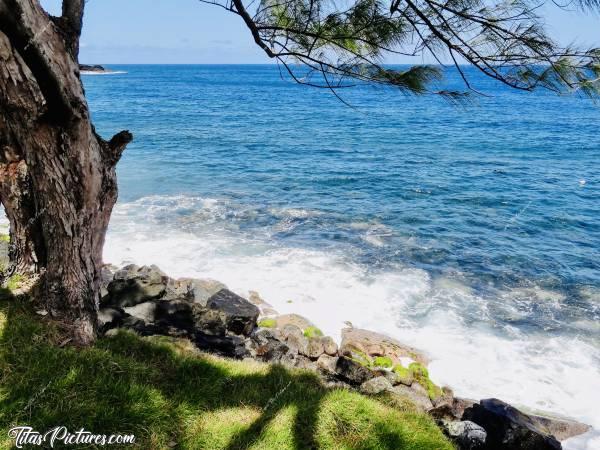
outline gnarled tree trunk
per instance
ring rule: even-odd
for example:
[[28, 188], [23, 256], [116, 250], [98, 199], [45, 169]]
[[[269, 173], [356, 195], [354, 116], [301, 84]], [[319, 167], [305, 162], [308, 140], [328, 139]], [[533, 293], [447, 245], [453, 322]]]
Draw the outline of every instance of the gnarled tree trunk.
[[95, 340], [102, 248], [111, 212], [117, 198], [115, 166], [131, 137], [127, 131], [120, 132], [107, 142], [97, 135], [92, 124], [79, 75], [77, 56], [85, 0], [63, 0], [63, 17], [56, 18], [48, 16], [36, 0], [0, 0], [0, 162], [0, 198], [11, 223], [11, 254], [19, 270], [36, 270], [40, 272], [40, 293], [51, 314], [70, 326], [74, 342], [87, 345]]

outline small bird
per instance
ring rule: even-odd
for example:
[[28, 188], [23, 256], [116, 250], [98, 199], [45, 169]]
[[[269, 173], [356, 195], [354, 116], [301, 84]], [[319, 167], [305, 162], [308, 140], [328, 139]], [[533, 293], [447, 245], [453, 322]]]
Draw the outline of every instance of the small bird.
[[352, 323], [349, 321], [344, 321], [343, 323], [349, 328], [354, 328]]

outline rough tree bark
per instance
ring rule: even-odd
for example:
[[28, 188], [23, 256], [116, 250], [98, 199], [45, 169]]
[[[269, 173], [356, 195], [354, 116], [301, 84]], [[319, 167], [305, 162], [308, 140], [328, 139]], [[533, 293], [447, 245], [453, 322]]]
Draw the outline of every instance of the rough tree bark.
[[40, 272], [39, 296], [53, 316], [61, 319], [70, 329], [74, 342], [83, 346], [93, 342], [95, 337], [103, 243], [111, 212], [117, 198], [117, 188], [115, 167], [125, 147], [132, 139], [130, 132], [122, 131], [107, 142], [97, 135], [92, 124], [79, 75], [78, 52], [84, 4], [84, 0], [63, 0], [63, 17], [51, 17], [42, 9], [37, 0], [0, 0], [0, 199], [8, 215], [11, 227], [11, 255], [19, 270], [35, 270]]

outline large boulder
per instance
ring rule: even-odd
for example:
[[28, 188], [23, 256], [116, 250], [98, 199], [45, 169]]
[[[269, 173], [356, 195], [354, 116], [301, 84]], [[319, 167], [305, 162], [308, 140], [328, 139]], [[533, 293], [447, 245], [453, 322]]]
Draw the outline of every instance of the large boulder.
[[283, 329], [287, 325], [293, 325], [297, 327], [303, 331], [310, 327], [314, 327], [314, 325], [311, 321], [304, 317], [300, 315], [296, 314], [283, 314], [285, 315], [280, 315], [275, 318], [277, 325], [277, 327]]
[[406, 359], [414, 361], [424, 365], [428, 365], [428, 358], [416, 349], [403, 344], [396, 340], [388, 336], [367, 330], [355, 328], [344, 328], [342, 331], [342, 339], [339, 352], [343, 355], [362, 354], [369, 358], [379, 356], [385, 356], [391, 359], [395, 363], [406, 363]]
[[194, 324], [197, 329], [203, 330], [206, 329], [211, 331], [206, 333], [217, 335], [227, 332], [239, 335], [244, 335], [248, 336], [256, 326], [256, 322], [259, 314], [259, 310], [256, 306], [234, 293], [226, 289], [222, 289], [208, 299], [205, 308], [195, 306], [193, 313], [194, 317]]
[[111, 308], [101, 308], [98, 312], [97, 318], [98, 324], [98, 328], [100, 333], [104, 333], [110, 329], [118, 327], [122, 325], [124, 320], [127, 315], [121, 309]]
[[400, 384], [393, 387], [388, 391], [399, 397], [407, 400], [411, 403], [418, 409], [422, 411], [426, 411], [430, 410], [433, 406], [429, 397], [426, 392]]
[[341, 379], [351, 384], [360, 385], [374, 377], [373, 373], [370, 369], [359, 362], [347, 357], [339, 357], [336, 364], [336, 372]]
[[107, 287], [108, 294], [104, 302], [107, 306], [128, 307], [159, 298], [164, 295], [169, 278], [156, 265], [139, 267], [135, 265], [128, 265], [116, 272]]
[[279, 331], [274, 329], [269, 329], [263, 328], [254, 332], [246, 343], [246, 347], [249, 351], [251, 355], [257, 359], [267, 362], [274, 362], [291, 365], [295, 364], [297, 357], [297, 350], [289, 347], [285, 342], [283, 337]]
[[337, 363], [339, 358], [325, 354], [323, 354], [318, 358], [317, 363], [317, 368], [324, 374], [329, 376], [333, 376], [337, 374]]
[[589, 431], [591, 428], [590, 426], [573, 420], [544, 413], [537, 413], [540, 415], [528, 415], [536, 425], [538, 427], [543, 430], [548, 434], [552, 435], [560, 441], [583, 434]]
[[492, 398], [483, 400], [464, 410], [463, 420], [471, 421], [484, 428], [487, 433], [486, 449], [491, 450], [511, 449], [516, 450], [558, 450], [562, 448], [559, 441], [540, 427], [538, 423], [529, 416], [508, 404], [500, 400]]
[[206, 306], [208, 299], [221, 290], [227, 288], [224, 284], [212, 279], [181, 278], [176, 280], [170, 279], [167, 284], [165, 293], [162, 298], [166, 300], [187, 300], [191, 302]]
[[388, 390], [392, 388], [392, 384], [390, 382], [386, 377], [382, 376], [378, 376], [363, 383], [360, 387], [360, 391], [365, 394], [374, 395]]
[[221, 336], [207, 335], [199, 332], [194, 335], [193, 340], [196, 346], [200, 349], [216, 353], [219, 355], [241, 359], [250, 355], [245, 345], [245, 341], [242, 337], [229, 335], [225, 336]]
[[442, 421], [438, 423], [446, 435], [455, 443], [459, 450], [484, 450], [486, 447], [487, 432], [481, 426], [469, 421]]
[[149, 301], [132, 306], [123, 308], [124, 312], [143, 321], [147, 324], [155, 322], [155, 315], [157, 307], [157, 303], [154, 301]]

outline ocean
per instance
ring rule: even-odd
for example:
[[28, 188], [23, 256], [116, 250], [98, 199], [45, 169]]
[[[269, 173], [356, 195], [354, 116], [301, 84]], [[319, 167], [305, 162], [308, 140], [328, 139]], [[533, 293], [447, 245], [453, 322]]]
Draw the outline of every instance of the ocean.
[[[338, 338], [344, 322], [385, 333], [427, 352], [432, 359], [430, 374], [437, 383], [450, 385], [457, 395], [476, 399], [495, 397], [526, 407], [568, 415], [600, 428], [600, 106], [582, 98], [513, 91], [468, 69], [474, 85], [487, 94], [457, 105], [436, 96], [414, 97], [391, 89], [364, 85], [338, 91], [350, 108], [326, 90], [300, 86], [280, 76], [277, 66], [257, 65], [138, 66], [108, 66], [123, 73], [82, 76], [97, 131], [107, 138], [121, 129], [129, 129], [135, 136], [118, 167], [120, 194], [107, 237], [104, 261], [116, 264], [156, 264], [170, 275], [216, 278], [243, 296], [255, 290], [281, 313], [296, 312], [309, 317], [326, 333]], [[596, 431], [566, 443], [565, 448], [600, 449], [600, 434]], [[463, 89], [457, 74], [449, 71], [443, 87]]]

